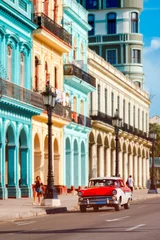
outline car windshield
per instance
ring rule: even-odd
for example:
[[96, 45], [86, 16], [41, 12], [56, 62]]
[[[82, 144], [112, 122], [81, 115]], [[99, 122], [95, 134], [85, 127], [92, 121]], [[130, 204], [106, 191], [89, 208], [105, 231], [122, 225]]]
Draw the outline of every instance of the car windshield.
[[117, 186], [118, 184], [118, 182], [116, 180], [104, 179], [101, 180], [97, 179], [98, 180], [94, 179], [96, 180], [91, 180], [89, 183], [89, 187], [93, 187], [106, 186]]

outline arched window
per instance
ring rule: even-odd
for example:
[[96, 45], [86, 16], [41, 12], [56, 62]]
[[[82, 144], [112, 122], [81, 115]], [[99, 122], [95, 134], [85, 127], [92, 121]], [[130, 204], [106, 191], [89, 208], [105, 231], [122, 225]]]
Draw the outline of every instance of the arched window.
[[116, 13], [111, 13], [107, 14], [107, 30], [108, 34], [116, 34]]
[[54, 21], [57, 22], [58, 8], [57, 0], [54, 0]]
[[49, 1], [48, 0], [44, 0], [44, 13], [47, 17], [48, 15], [48, 9]]
[[34, 82], [35, 91], [38, 91], [39, 79], [39, 73], [38, 69], [39, 61], [37, 57], [35, 55], [35, 84]]
[[57, 69], [58, 68], [54, 67], [54, 71], [55, 83], [55, 88], [58, 89], [58, 84], [57, 73]]
[[87, 0], [86, 3], [86, 9], [98, 9], [98, 0]]
[[94, 35], [95, 35], [95, 18], [94, 14], [89, 14], [88, 17], [88, 22], [89, 24], [92, 28], [88, 33], [89, 36]]
[[23, 53], [20, 53], [20, 86], [23, 87], [25, 86], [25, 58]]
[[80, 102], [80, 114], [84, 115], [84, 101], [82, 99]]
[[47, 83], [50, 79], [50, 74], [48, 72], [48, 64], [49, 63], [45, 62], [45, 73], [46, 81]]
[[83, 62], [84, 58], [84, 47], [82, 43], [81, 44], [81, 51], [80, 60], [82, 60]]
[[73, 111], [76, 112], [77, 112], [77, 98], [75, 96], [73, 99]]
[[77, 45], [76, 36], [74, 39], [74, 43], [73, 56], [74, 60], [76, 60], [77, 54]]
[[138, 33], [138, 13], [134, 12], [132, 12], [131, 15], [131, 32], [134, 33]]
[[13, 53], [12, 49], [9, 45], [8, 47], [7, 51], [8, 49], [7, 56], [7, 71], [8, 81], [10, 81], [11, 83], [12, 79], [12, 59], [13, 55], [12, 57]]
[[34, 9], [34, 13], [38, 12], [37, 0], [35, 0], [33, 1]]

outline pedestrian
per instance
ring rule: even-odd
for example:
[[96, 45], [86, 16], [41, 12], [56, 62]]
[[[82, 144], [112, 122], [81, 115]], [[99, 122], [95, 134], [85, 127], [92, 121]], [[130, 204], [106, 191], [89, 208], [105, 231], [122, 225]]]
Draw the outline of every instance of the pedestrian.
[[134, 181], [131, 175], [128, 177], [128, 178], [126, 183], [131, 190], [132, 194], [133, 192], [133, 187]]
[[41, 179], [38, 175], [36, 178], [35, 184], [33, 186], [33, 194], [34, 200], [33, 205], [37, 204], [36, 203], [36, 198], [38, 198], [38, 205], [41, 205], [40, 200], [41, 196], [43, 196], [44, 192], [44, 186], [42, 182], [41, 183]]

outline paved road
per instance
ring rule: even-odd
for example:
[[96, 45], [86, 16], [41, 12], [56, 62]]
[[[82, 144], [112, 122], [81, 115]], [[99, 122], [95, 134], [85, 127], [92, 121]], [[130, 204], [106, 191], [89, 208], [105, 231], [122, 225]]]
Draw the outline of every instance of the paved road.
[[140, 240], [160, 239], [160, 199], [149, 199], [144, 201], [139, 201], [132, 203], [130, 210], [125, 210], [122, 208], [120, 212], [116, 212], [112, 209], [100, 210], [99, 212], [87, 211], [86, 213], [74, 212], [59, 214], [33, 218], [21, 221], [17, 221], [8, 223], [0, 223], [0, 240], [4, 239], [15, 240], [66, 240], [109, 240], [117, 239], [122, 240]]

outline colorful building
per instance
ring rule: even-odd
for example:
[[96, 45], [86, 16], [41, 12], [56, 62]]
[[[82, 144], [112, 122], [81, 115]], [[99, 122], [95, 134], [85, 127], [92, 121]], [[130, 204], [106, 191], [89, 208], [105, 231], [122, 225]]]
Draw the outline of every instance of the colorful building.
[[63, 25], [66, 30], [72, 34], [72, 49], [69, 53], [64, 55], [64, 88], [66, 95], [66, 105], [70, 105], [72, 112], [72, 122], [68, 125], [64, 127], [64, 166], [63, 171], [64, 181], [63, 183], [69, 190], [72, 186], [76, 188], [80, 186], [86, 186], [88, 183], [88, 134], [91, 130], [91, 120], [88, 116], [88, 93], [95, 91], [96, 81], [95, 83], [95, 78], [88, 74], [87, 59], [88, 37], [88, 31], [91, 29], [87, 22], [88, 18], [88, 14], [86, 10], [75, 0], [70, 1], [68, 0], [63, 0]]
[[8, 197], [14, 197], [19, 198], [25, 196], [32, 196], [32, 183], [31, 179], [32, 171], [32, 115], [39, 115], [42, 111], [42, 99], [40, 95], [31, 91], [32, 87], [31, 79], [32, 59], [32, 31], [38, 27], [32, 22], [31, 15], [32, 17], [32, 3], [28, 0], [16, 0], [14, 1], [4, 0], [0, 2], [0, 71], [0, 160], [0, 198], [5, 199]]
[[[60, 186], [63, 186], [63, 172], [64, 166], [63, 161], [64, 155], [63, 151], [64, 147], [63, 140], [63, 127], [71, 122], [70, 108], [65, 105], [65, 95], [63, 91], [63, 55], [64, 53], [68, 54], [72, 47], [72, 36], [61, 26], [62, 18], [62, 0], [52, 1], [39, 1], [34, 0], [34, 21], [37, 25], [38, 29], [33, 32], [33, 72], [32, 87], [35, 92], [40, 92], [44, 90], [47, 81], [49, 81], [53, 91], [56, 91], [57, 95], [57, 103], [53, 113], [53, 125], [52, 129], [53, 133], [53, 165], [55, 185], [60, 192]], [[44, 184], [47, 184], [48, 168], [48, 138], [47, 115], [45, 111], [39, 116], [33, 117], [33, 129], [32, 133], [33, 145], [32, 147], [33, 151], [33, 165], [32, 182], [34, 182], [35, 177], [39, 174]]]
[[89, 12], [88, 21], [92, 28], [89, 34], [89, 47], [108, 62], [110, 63], [140, 87], [143, 87], [144, 79], [142, 55], [143, 57], [143, 37], [140, 33], [140, 14], [143, 8], [143, 0], [90, 0], [78, 0]]

